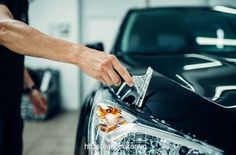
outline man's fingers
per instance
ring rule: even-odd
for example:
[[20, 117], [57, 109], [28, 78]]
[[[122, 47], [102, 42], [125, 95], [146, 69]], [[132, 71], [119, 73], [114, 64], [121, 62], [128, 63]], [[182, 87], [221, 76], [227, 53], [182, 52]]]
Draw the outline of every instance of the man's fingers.
[[35, 104], [34, 103], [36, 112], [39, 116], [41, 114], [45, 114], [47, 111], [47, 103], [46, 99], [42, 96], [37, 96]]
[[108, 74], [109, 76], [112, 80], [114, 84], [114, 85], [119, 86], [121, 83], [121, 79], [119, 75], [115, 72], [113, 68], [112, 68], [108, 70]]
[[101, 78], [102, 79], [97, 79], [104, 84], [105, 85], [106, 85], [106, 81]]
[[111, 79], [108, 75], [107, 73], [103, 73], [103, 79], [108, 86], [114, 85], [113, 84], [113, 83]]
[[39, 113], [36, 107], [33, 108], [33, 112], [35, 115], [39, 115]]
[[114, 56], [112, 63], [114, 68], [130, 87], [132, 87], [134, 84], [134, 82], [132, 78], [128, 72], [120, 63], [116, 57]]
[[48, 107], [47, 106], [47, 102], [45, 98], [43, 97], [42, 96], [41, 106], [46, 113]]
[[37, 101], [34, 105], [34, 112], [36, 115], [40, 115], [42, 112], [42, 108], [40, 107], [40, 103]]

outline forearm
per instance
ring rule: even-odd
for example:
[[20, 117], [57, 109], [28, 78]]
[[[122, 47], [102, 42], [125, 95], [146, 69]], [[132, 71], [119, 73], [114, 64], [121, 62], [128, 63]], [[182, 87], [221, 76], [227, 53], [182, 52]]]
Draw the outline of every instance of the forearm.
[[30, 73], [26, 70], [28, 69], [24, 69], [24, 86], [27, 87], [35, 85], [34, 84], [34, 82], [29, 74]]
[[75, 44], [65, 41], [51, 37], [27, 25], [22, 22], [14, 20], [2, 20], [0, 23], [0, 43], [13, 51], [18, 53], [20, 54], [39, 57], [63, 62], [72, 63], [77, 63], [74, 58], [76, 57], [74, 56], [80, 54], [77, 52], [85, 48], [77, 44]]
[[115, 84], [117, 85], [121, 83], [120, 75], [131, 87], [134, 83], [133, 80], [125, 68], [121, 65], [116, 57], [110, 54], [109, 54], [88, 48], [82, 45], [69, 42], [52, 37], [49, 36], [33, 28], [22, 22], [13, 19], [13, 17], [9, 10], [4, 5], [0, 5], [0, 44], [10, 49], [14, 52], [25, 55], [33, 56], [74, 64], [80, 67], [80, 69], [89, 75], [100, 81], [109, 85]]
[[14, 52], [25, 55], [40, 57], [63, 62], [72, 63], [78, 65], [79, 52], [86, 48], [81, 45], [72, 43], [49, 36], [33, 28], [22, 22], [13, 19], [12, 15], [8, 8], [3, 5], [0, 5], [0, 44], [10, 49]]
[[29, 73], [26, 68], [25, 70], [24, 68], [24, 84], [27, 91], [28, 88], [29, 97], [34, 106], [34, 111], [38, 114], [45, 114], [45, 113], [47, 110], [47, 104], [46, 100], [37, 88], [36, 90], [34, 86], [34, 82]]
[[14, 18], [10, 11], [9, 10], [5, 5], [0, 5], [0, 20], [14, 19], [12, 18]]

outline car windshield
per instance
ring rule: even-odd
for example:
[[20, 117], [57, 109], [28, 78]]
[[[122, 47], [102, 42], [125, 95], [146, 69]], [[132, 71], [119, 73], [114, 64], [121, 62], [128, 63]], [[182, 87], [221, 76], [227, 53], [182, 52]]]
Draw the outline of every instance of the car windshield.
[[[231, 53], [236, 51], [236, 10], [229, 8], [224, 7], [220, 8], [177, 8], [173, 9], [169, 8], [154, 9], [137, 11], [133, 11], [128, 18], [127, 22], [121, 35], [120, 50], [121, 52], [150, 53], [176, 53], [197, 52], [218, 53], [227, 52]], [[226, 13], [226, 9], [230, 9], [231, 12]]]

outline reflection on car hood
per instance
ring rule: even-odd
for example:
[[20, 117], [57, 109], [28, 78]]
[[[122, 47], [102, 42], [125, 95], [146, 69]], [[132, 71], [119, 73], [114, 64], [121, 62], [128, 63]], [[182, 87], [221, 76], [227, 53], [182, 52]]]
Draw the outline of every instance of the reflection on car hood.
[[142, 110], [147, 115], [153, 116], [159, 119], [164, 120], [177, 129], [187, 133], [196, 135], [199, 139], [208, 141], [209, 143], [225, 150], [231, 150], [235, 147], [233, 145], [236, 138], [235, 127], [236, 129], [236, 87], [236, 64], [234, 58], [227, 58], [207, 55], [187, 54], [188, 55], [168, 56], [130, 56], [120, 57], [120, 59], [131, 67], [131, 70], [134, 75], [143, 73], [143, 70], [136, 68], [146, 68], [146, 66], [150, 66], [155, 70], [148, 89]]
[[129, 55], [120, 58], [121, 60], [135, 68], [140, 67], [151, 66], [155, 70], [160, 73], [184, 86], [189, 89], [221, 105], [227, 107], [233, 107], [236, 103], [236, 60], [236, 54], [228, 58], [218, 56], [194, 54], [186, 54], [184, 55], [180, 55], [158, 56], [147, 56]]

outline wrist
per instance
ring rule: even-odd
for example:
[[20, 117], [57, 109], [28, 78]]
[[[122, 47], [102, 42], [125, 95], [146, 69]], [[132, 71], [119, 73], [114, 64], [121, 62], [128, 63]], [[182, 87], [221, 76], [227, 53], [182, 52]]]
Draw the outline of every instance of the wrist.
[[25, 87], [25, 91], [27, 94], [31, 94], [34, 90], [37, 90], [37, 87], [33, 84], [31, 85], [26, 88]]
[[87, 49], [88, 48], [79, 44], [75, 44], [72, 48], [72, 54], [70, 60], [71, 63], [77, 66], [82, 66], [83, 62], [83, 60], [85, 56], [84, 54]]

